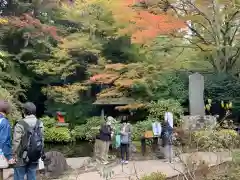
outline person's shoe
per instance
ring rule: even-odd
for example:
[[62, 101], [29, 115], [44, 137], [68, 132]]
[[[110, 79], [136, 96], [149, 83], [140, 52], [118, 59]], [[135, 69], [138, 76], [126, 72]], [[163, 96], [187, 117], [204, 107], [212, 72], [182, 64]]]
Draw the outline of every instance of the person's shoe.
[[110, 163], [108, 161], [104, 161], [103, 164], [104, 165], [106, 165]]
[[123, 160], [121, 160], [121, 163], [124, 164], [126, 162]]
[[130, 162], [126, 161], [123, 163], [127, 164]]

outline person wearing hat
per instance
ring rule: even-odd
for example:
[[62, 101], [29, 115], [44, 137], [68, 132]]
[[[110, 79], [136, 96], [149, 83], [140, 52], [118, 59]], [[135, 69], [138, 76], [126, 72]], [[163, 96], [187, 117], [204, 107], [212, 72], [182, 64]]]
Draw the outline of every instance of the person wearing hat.
[[12, 158], [12, 154], [11, 137], [11, 127], [8, 118], [6, 117], [10, 112], [10, 106], [8, 102], [3, 100], [0, 100], [0, 146], [1, 154], [2, 152], [4, 156], [7, 160], [9, 165], [10, 164], [12, 164], [16, 161]]
[[25, 149], [27, 145], [29, 142], [28, 136], [25, 135], [29, 132], [26, 130], [30, 129], [34, 129], [34, 127], [36, 127], [40, 128], [41, 132], [42, 144], [43, 142], [43, 123], [39, 120], [37, 119], [36, 114], [36, 107], [32, 102], [28, 102], [23, 105], [23, 119], [19, 120], [16, 124], [14, 128], [13, 141], [12, 153], [16, 160], [16, 165], [14, 169], [14, 180], [24, 180], [25, 175], [27, 176], [27, 180], [36, 180], [36, 172], [38, 165], [38, 160], [35, 162], [26, 162], [26, 159], [24, 159], [24, 155]]

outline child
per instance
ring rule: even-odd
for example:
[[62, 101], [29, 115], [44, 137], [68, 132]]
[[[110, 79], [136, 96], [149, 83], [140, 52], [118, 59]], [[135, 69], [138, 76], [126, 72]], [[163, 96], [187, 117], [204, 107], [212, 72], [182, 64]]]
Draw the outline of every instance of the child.
[[121, 127], [120, 138], [121, 142], [120, 146], [121, 152], [121, 156], [122, 160], [121, 162], [125, 164], [128, 164], [129, 158], [129, 149], [131, 141], [131, 127], [130, 123], [127, 123], [126, 119], [123, 119]]

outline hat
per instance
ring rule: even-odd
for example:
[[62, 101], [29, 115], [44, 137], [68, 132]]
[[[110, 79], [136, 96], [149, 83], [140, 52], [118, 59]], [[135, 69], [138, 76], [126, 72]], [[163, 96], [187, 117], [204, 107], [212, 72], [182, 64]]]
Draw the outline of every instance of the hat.
[[30, 102], [25, 102], [27, 103], [23, 104], [23, 108], [26, 113], [29, 114], [35, 114], [36, 112], [36, 105], [35, 107], [34, 103]]

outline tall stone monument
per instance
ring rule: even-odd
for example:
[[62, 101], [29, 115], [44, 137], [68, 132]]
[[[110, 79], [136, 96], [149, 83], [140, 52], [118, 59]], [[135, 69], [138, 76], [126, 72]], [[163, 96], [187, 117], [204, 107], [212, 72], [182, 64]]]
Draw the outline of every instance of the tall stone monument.
[[205, 116], [205, 110], [204, 105], [205, 107], [204, 100], [204, 78], [201, 74], [197, 73], [195, 73], [189, 76], [189, 100], [190, 108], [189, 106], [190, 111], [190, 115], [188, 116], [183, 116], [183, 129], [188, 130], [197, 130], [204, 129], [209, 128], [207, 129], [212, 129], [216, 126], [217, 122], [217, 121], [216, 117], [209, 115]]
[[195, 73], [189, 76], [189, 97], [190, 111], [190, 115], [193, 116], [198, 115], [203, 116], [205, 115], [204, 102], [204, 79], [203, 75], [202, 75], [198, 73]]

